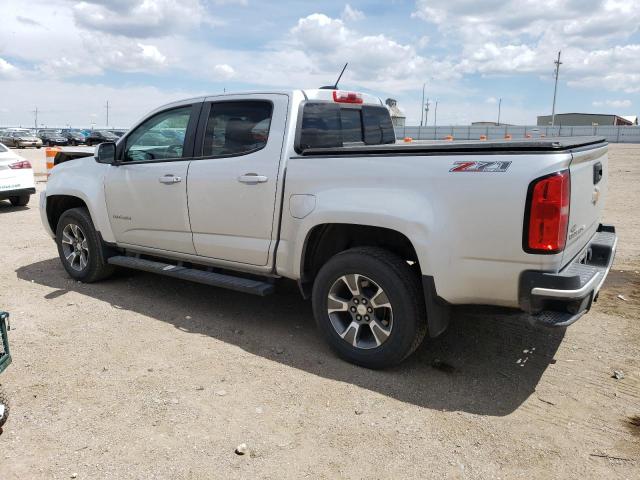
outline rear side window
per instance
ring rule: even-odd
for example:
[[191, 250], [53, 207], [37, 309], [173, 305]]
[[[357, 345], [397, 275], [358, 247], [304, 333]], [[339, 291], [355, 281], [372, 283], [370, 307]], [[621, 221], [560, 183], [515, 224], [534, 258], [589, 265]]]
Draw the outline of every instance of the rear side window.
[[0, 153], [4, 153], [8, 151], [8, 150], [4, 145], [0, 144]]
[[299, 145], [300, 149], [342, 147], [347, 144], [360, 143], [371, 145], [390, 143], [395, 143], [395, 134], [388, 111], [385, 107], [369, 106], [365, 105], [360, 108], [345, 107], [332, 103], [310, 102], [304, 105]]
[[369, 145], [395, 143], [395, 134], [389, 113], [387, 109], [383, 107], [362, 106], [362, 111], [364, 131], [364, 143]]
[[203, 148], [203, 156], [209, 156], [242, 155], [257, 151], [265, 147], [268, 140], [273, 107], [271, 102], [265, 101], [239, 101], [235, 102], [220, 102], [212, 104], [205, 133]]

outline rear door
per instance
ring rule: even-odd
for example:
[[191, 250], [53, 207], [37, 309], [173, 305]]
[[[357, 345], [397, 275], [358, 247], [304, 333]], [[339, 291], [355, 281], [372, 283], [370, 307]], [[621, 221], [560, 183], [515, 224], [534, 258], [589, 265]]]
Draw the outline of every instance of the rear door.
[[194, 254], [187, 203], [187, 176], [189, 164], [193, 157], [193, 141], [201, 102], [169, 109], [155, 114], [131, 131], [118, 146], [119, 164], [110, 166], [105, 181], [105, 192], [108, 211], [113, 232], [119, 244], [145, 247], [175, 252]]
[[607, 145], [587, 150], [572, 152], [573, 157], [570, 165], [571, 193], [570, 211], [566, 245], [563, 262], [567, 262], [577, 255], [596, 231], [602, 218], [607, 188], [608, 164]]
[[287, 95], [271, 94], [256, 94], [239, 97], [225, 96], [224, 100], [207, 102], [203, 107], [196, 145], [200, 157], [191, 163], [188, 179], [189, 212], [194, 245], [197, 255], [223, 260], [259, 266], [267, 266], [274, 225], [277, 182], [286, 126], [287, 112], [289, 99]]

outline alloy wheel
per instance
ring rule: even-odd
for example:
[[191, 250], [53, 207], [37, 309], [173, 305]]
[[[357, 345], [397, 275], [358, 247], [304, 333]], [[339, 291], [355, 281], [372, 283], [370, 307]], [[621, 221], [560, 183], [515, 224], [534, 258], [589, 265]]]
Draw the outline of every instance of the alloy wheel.
[[82, 271], [87, 266], [89, 258], [89, 250], [86, 236], [81, 227], [76, 224], [70, 223], [65, 226], [62, 233], [62, 241], [61, 239], [63, 253], [68, 264], [76, 271]]
[[355, 348], [364, 349], [377, 348], [386, 342], [391, 334], [393, 326], [393, 309], [386, 293], [376, 282], [361, 274], [348, 274], [340, 277], [334, 282], [329, 291], [327, 311], [333, 328], [340, 337]]

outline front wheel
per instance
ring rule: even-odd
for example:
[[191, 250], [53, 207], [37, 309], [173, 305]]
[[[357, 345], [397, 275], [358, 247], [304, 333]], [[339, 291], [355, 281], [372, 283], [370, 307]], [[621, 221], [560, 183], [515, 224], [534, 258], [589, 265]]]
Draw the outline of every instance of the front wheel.
[[9, 199], [13, 207], [21, 206], [25, 206], [29, 203], [30, 197], [30, 195], [22, 195], [18, 196], [14, 196]]
[[10, 406], [8, 396], [4, 390], [0, 386], [0, 429], [5, 424], [8, 419], [10, 411]]
[[375, 247], [358, 247], [337, 254], [322, 267], [315, 280], [312, 295], [314, 314], [319, 328], [331, 347], [343, 358], [350, 362], [369, 368], [380, 369], [398, 364], [415, 351], [424, 338], [427, 331], [426, 312], [419, 276], [398, 256], [386, 250]]
[[56, 233], [56, 241], [60, 258], [65, 269], [72, 278], [88, 283], [94, 282], [105, 278], [113, 273], [114, 267], [107, 263], [106, 249], [94, 227], [88, 211], [84, 208], [73, 208], [63, 213], [58, 222]]

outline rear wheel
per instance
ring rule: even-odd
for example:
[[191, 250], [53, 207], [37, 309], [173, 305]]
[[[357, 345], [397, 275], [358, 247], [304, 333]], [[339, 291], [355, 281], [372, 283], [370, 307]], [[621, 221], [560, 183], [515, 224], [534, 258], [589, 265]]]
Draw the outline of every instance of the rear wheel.
[[419, 276], [397, 255], [378, 247], [359, 247], [337, 254], [322, 267], [315, 280], [313, 290], [313, 309], [318, 327], [332, 348], [343, 358], [350, 362], [369, 368], [383, 368], [398, 364], [415, 351], [424, 338], [427, 328], [424, 300], [421, 289]]
[[30, 195], [21, 195], [19, 196], [14, 196], [9, 198], [10, 201], [13, 206], [26, 206], [28, 203], [30, 199]]
[[4, 390], [0, 386], [0, 429], [5, 424], [8, 419], [10, 411], [10, 406], [8, 396]]
[[58, 223], [56, 231], [56, 241], [60, 258], [65, 269], [72, 278], [88, 283], [94, 282], [106, 278], [112, 274], [115, 268], [107, 263], [107, 251], [94, 227], [88, 211], [84, 208], [74, 208], [63, 213]]

